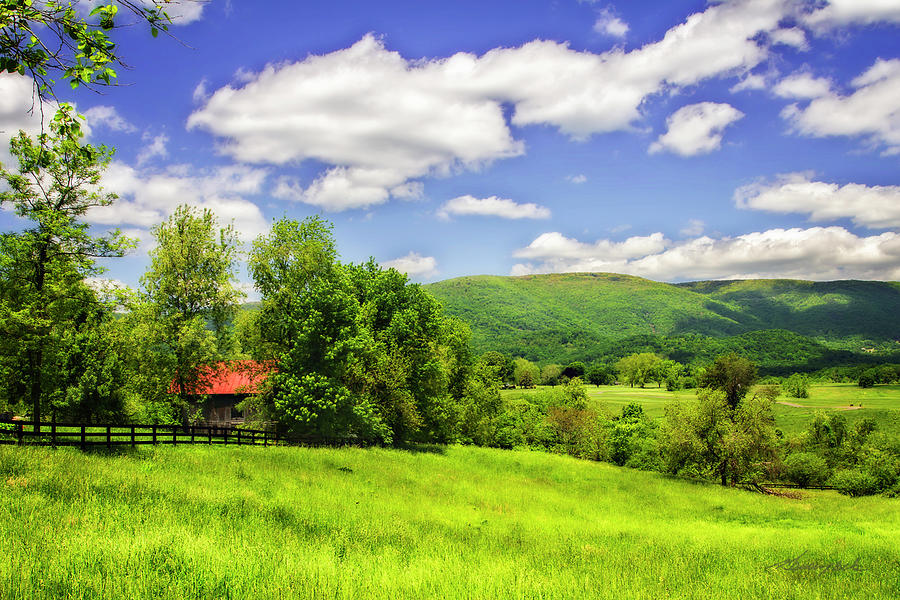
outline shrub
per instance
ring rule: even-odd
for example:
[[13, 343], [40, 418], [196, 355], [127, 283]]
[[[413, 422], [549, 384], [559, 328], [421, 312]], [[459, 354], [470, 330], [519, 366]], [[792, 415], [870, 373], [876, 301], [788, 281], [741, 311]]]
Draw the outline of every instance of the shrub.
[[795, 373], [786, 379], [782, 387], [786, 394], [791, 397], [798, 398], [808, 398], [810, 385], [808, 375]]
[[788, 480], [802, 487], [806, 487], [820, 485], [828, 478], [828, 465], [824, 459], [810, 452], [798, 452], [790, 455], [784, 460], [785, 475]]
[[847, 469], [836, 472], [831, 478], [830, 483], [842, 494], [854, 497], [872, 495], [878, 492], [878, 480], [868, 472], [856, 470], [851, 470]]
[[875, 383], [874, 377], [869, 373], [863, 373], [859, 378], [858, 382], [858, 386], [862, 388], [872, 388]]

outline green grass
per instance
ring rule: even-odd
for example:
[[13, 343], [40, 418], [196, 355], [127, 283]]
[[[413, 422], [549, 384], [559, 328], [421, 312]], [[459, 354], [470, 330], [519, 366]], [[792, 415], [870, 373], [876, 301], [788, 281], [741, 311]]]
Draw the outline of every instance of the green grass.
[[[806, 428], [817, 412], [840, 412], [851, 425], [864, 418], [872, 418], [879, 430], [900, 438], [900, 385], [879, 385], [872, 388], [860, 388], [857, 384], [844, 383], [812, 384], [809, 398], [803, 399], [792, 398], [783, 394], [777, 398], [775, 408], [776, 427], [788, 434], [798, 434]], [[632, 388], [628, 386], [587, 386], [589, 401], [597, 408], [603, 407], [614, 415], [620, 414], [622, 407], [631, 402], [638, 402], [650, 418], [661, 419], [664, 415], [665, 405], [676, 400], [691, 401], [696, 397], [695, 390], [685, 390], [670, 392], [652, 385], [645, 388]], [[522, 389], [501, 391], [502, 397], [508, 399], [535, 394], [540, 388], [526, 390]], [[793, 403], [800, 406], [788, 406]]]
[[[457, 447], [414, 452], [380, 449], [346, 449], [159, 447], [118, 455], [35, 448], [0, 447], [0, 598], [756, 598], [896, 598], [900, 589], [900, 518], [897, 501], [876, 497], [852, 500], [830, 492], [807, 492], [802, 500], [781, 499], [546, 454]], [[857, 563], [855, 571], [793, 571], [768, 567], [803, 553], [803, 561]]]

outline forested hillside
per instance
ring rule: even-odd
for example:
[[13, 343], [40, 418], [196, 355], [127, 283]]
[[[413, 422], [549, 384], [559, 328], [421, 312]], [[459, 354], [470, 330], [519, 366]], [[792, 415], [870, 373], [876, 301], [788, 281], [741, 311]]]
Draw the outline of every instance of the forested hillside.
[[470, 322], [475, 351], [495, 350], [540, 361], [592, 360], [599, 357], [648, 350], [661, 352], [683, 362], [702, 362], [724, 350], [744, 351], [764, 367], [781, 365], [783, 369], [810, 369], [837, 363], [862, 362], [893, 353], [900, 337], [900, 322], [894, 316], [900, 312], [900, 285], [895, 282], [762, 280], [698, 282], [682, 284], [659, 283], [637, 277], [605, 273], [574, 273], [512, 277], [490, 276], [464, 277], [431, 284], [425, 287], [443, 303], [449, 312]]

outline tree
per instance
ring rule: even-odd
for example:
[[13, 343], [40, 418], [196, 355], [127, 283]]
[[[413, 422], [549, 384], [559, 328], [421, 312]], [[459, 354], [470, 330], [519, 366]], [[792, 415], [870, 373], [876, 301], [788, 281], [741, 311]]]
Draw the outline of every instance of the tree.
[[717, 358], [712, 366], [707, 369], [701, 380], [701, 386], [724, 392], [726, 401], [731, 409], [736, 409], [740, 402], [750, 390], [757, 377], [757, 370], [751, 361], [735, 353], [731, 353]]
[[514, 376], [515, 384], [522, 388], [533, 388], [540, 380], [540, 368], [534, 363], [523, 358], [516, 358], [513, 360], [514, 366]]
[[59, 393], [60, 380], [56, 361], [64, 347], [64, 339], [79, 320], [88, 320], [99, 311], [110, 313], [116, 302], [104, 302], [85, 283], [85, 279], [103, 273], [95, 259], [121, 256], [132, 243], [115, 230], [104, 236], [93, 236], [82, 218], [90, 208], [110, 205], [117, 196], [102, 191], [100, 177], [113, 155], [108, 147], [83, 144], [80, 124], [71, 106], [62, 104], [50, 124], [50, 133], [41, 133], [36, 142], [22, 132], [10, 142], [11, 153], [19, 160], [18, 172], [11, 172], [0, 166], [0, 176], [9, 188], [0, 193], [0, 205], [11, 205], [17, 215], [31, 224], [25, 231], [0, 235], [0, 321], [7, 364], [15, 363], [19, 379], [10, 389], [18, 389], [29, 398], [33, 420], [39, 422], [42, 417], [42, 404], [50, 393]]
[[810, 384], [809, 377], [805, 374], [795, 373], [786, 379], [781, 387], [790, 397], [797, 398], [808, 398]]
[[697, 403], [689, 407], [677, 402], [666, 406], [666, 416], [660, 435], [660, 445], [666, 470], [674, 474], [678, 473], [718, 479], [723, 486], [743, 481], [758, 482], [768, 471], [776, 452], [773, 411], [771, 400], [761, 395], [742, 400], [737, 408], [731, 408], [724, 391], [707, 388], [699, 391]]
[[603, 385], [611, 385], [615, 383], [616, 377], [616, 372], [614, 367], [602, 363], [598, 361], [594, 361], [588, 368], [586, 374], [586, 380], [590, 383], [598, 386]]
[[7, 72], [30, 76], [34, 82], [35, 90], [40, 100], [53, 93], [52, 73], [58, 73], [69, 82], [72, 88], [91, 84], [111, 85], [117, 75], [115, 67], [124, 65], [116, 44], [107, 33], [119, 25], [118, 12], [120, 6], [149, 25], [151, 33], [155, 38], [161, 30], [166, 31], [171, 20], [164, 8], [172, 0], [157, 0], [150, 2], [139, 0], [123, 0], [96, 5], [86, 19], [80, 15], [78, 3], [53, 0], [38, 2], [18, 0], [0, 0], [0, 73]]
[[505, 354], [495, 351], [488, 351], [481, 355], [478, 360], [479, 363], [493, 369], [496, 379], [502, 384], [513, 382], [514, 378], [515, 365], [513, 360]]
[[554, 386], [557, 385], [562, 374], [562, 368], [557, 364], [546, 364], [541, 370], [541, 384]]
[[[250, 258], [250, 270], [263, 299], [256, 322], [261, 331], [255, 357], [272, 361], [278, 368], [269, 378], [270, 388], [259, 400], [262, 408], [289, 430], [297, 434], [350, 435], [396, 443], [412, 440], [447, 442], [458, 438], [460, 421], [464, 416], [470, 440], [483, 436], [497, 399], [490, 384], [471, 387], [469, 377], [468, 328], [457, 320], [444, 316], [440, 304], [418, 285], [409, 284], [406, 276], [392, 269], [384, 270], [371, 261], [362, 265], [341, 265], [337, 260], [330, 224], [314, 216], [301, 222], [285, 219], [274, 222], [271, 232], [256, 239]], [[473, 401], [464, 407], [459, 404], [468, 389], [474, 391]]]
[[655, 381], [660, 378], [660, 368], [662, 364], [662, 359], [659, 355], [652, 353], [640, 353], [638, 354], [633, 354], [622, 359], [617, 363], [616, 368], [628, 384], [632, 387], [636, 384], [642, 388], [650, 381]]
[[238, 244], [233, 226], [219, 228], [213, 211], [180, 205], [167, 220], [152, 229], [158, 245], [150, 252], [151, 264], [142, 278], [144, 309], [151, 323], [151, 337], [162, 352], [170, 357], [169, 368], [176, 392], [183, 407], [189, 397], [197, 393], [205, 367], [228, 357], [232, 350], [229, 326], [235, 315], [238, 303], [244, 294], [234, 286]]

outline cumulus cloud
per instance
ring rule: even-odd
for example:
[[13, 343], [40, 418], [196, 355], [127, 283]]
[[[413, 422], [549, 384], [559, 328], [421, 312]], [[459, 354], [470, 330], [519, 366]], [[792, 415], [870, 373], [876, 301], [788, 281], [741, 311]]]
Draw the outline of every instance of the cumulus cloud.
[[[496, 160], [522, 155], [525, 146], [513, 136], [510, 126], [549, 125], [573, 139], [582, 140], [596, 134], [634, 129], [643, 101], [650, 95], [698, 83], [706, 78], [741, 75], [764, 61], [769, 53], [767, 38], [758, 34], [778, 30], [781, 19], [793, 9], [791, 0], [738, 0], [712, 5], [669, 30], [662, 39], [626, 53], [621, 47], [601, 54], [573, 50], [565, 43], [537, 40], [512, 48], [496, 48], [480, 56], [463, 52], [444, 59], [409, 60], [387, 49], [381, 40], [370, 34], [348, 48], [297, 62], [271, 65], [235, 84], [220, 88], [188, 118], [188, 128], [206, 130], [223, 140], [220, 150], [242, 162], [286, 165], [313, 159], [327, 165], [324, 173], [307, 187], [291, 192], [298, 199], [333, 211], [385, 203], [411, 181], [480, 167]], [[508, 121], [503, 106], [513, 107]]]
[[778, 97], [797, 99], [812, 99], [827, 96], [831, 91], [831, 83], [828, 79], [822, 78], [817, 78], [806, 72], [799, 72], [791, 75], [781, 80], [774, 86], [773, 91]]
[[793, 173], [780, 176], [771, 182], [759, 182], [738, 188], [733, 196], [738, 207], [780, 213], [806, 213], [812, 221], [820, 222], [848, 218], [855, 224], [869, 228], [900, 228], [900, 186], [869, 186], [853, 183], [842, 185], [811, 180], [808, 173]]
[[874, 147], [883, 147], [886, 154], [900, 154], [900, 106], [897, 101], [900, 96], [900, 59], [883, 60], [879, 58], [870, 68], [851, 83], [856, 90], [852, 94], [844, 95], [831, 91], [814, 98], [804, 108], [798, 104], [789, 105], [781, 114], [789, 122], [793, 130], [803, 135], [814, 137], [845, 136], [850, 137], [864, 137]]
[[166, 134], [160, 134], [156, 136], [144, 135], [144, 141], [149, 140], [149, 142], [139, 153], [137, 157], [137, 163], [140, 167], [152, 159], [156, 157], [164, 158], [168, 156], [167, 145], [169, 139]]
[[705, 102], [683, 107], [671, 115], [667, 120], [668, 131], [656, 140], [648, 149], [651, 154], [667, 150], [685, 157], [708, 153], [720, 148], [724, 130], [727, 126], [744, 117], [743, 113], [728, 104]]
[[119, 131], [127, 133], [132, 133], [138, 130], [136, 127], [119, 114], [115, 107], [102, 105], [90, 108], [83, 113], [92, 127], [104, 127], [114, 131]]
[[465, 195], [451, 199], [440, 208], [438, 216], [447, 220], [452, 216], [494, 216], [509, 219], [545, 219], [550, 218], [551, 212], [548, 208], [532, 203], [517, 203], [509, 199], [505, 199], [494, 196], [482, 199], [476, 198], [470, 195]]
[[513, 275], [555, 272], [613, 272], [631, 274], [661, 281], [757, 278], [790, 278], [824, 280], [850, 279], [893, 280], [900, 278], [900, 234], [889, 232], [870, 237], [859, 237], [841, 227], [777, 229], [717, 239], [705, 236], [676, 243], [666, 239], [659, 233], [644, 237], [630, 238], [624, 242], [601, 240], [589, 245], [566, 237], [558, 233], [543, 234], [527, 247], [516, 252], [514, 256], [538, 261], [516, 264], [511, 271]]
[[430, 256], [422, 256], [414, 251], [403, 257], [381, 263], [384, 267], [393, 268], [400, 272], [405, 273], [414, 279], [428, 279], [436, 276], [439, 272], [437, 269], [437, 262], [435, 258]]
[[129, 231], [128, 235], [146, 240], [146, 230], [167, 218], [179, 204], [183, 204], [212, 209], [223, 225], [233, 221], [239, 236], [244, 240], [250, 240], [267, 230], [268, 225], [258, 206], [243, 196], [260, 193], [268, 174], [265, 170], [243, 166], [231, 166], [198, 173], [194, 170], [174, 167], [160, 173], [145, 173], [119, 162], [113, 162], [107, 170], [103, 179], [104, 189], [119, 195], [119, 199], [110, 206], [92, 209], [86, 216], [87, 221], [97, 224], [120, 226]]
[[814, 29], [820, 31], [842, 26], [856, 24], [867, 25], [881, 22], [888, 23], [900, 23], [900, 4], [891, 0], [828, 0], [825, 5], [809, 14], [804, 18], [804, 22]]
[[593, 27], [594, 31], [602, 34], [620, 38], [625, 36], [629, 30], [628, 24], [623, 21], [613, 13], [611, 9], [608, 7], [599, 12]]
[[587, 177], [583, 174], [579, 174], [575, 175], [570, 175], [566, 177], [566, 180], [572, 183], [577, 184], [581, 184], [587, 182]]

